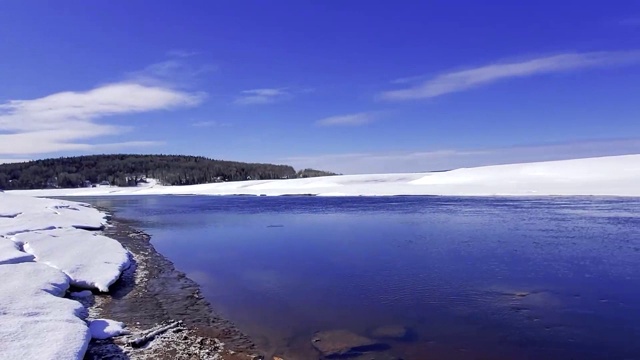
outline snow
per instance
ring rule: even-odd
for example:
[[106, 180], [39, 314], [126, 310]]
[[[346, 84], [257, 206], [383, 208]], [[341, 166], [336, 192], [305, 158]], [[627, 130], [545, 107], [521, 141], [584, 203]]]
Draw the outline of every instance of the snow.
[[7, 238], [0, 236], [0, 265], [5, 264], [13, 264], [27, 262], [33, 260], [33, 255], [28, 254], [20, 250], [18, 244], [11, 240]]
[[218, 183], [184, 186], [162, 186], [154, 182], [144, 187], [120, 188], [115, 187], [101, 188], [35, 190], [11, 192], [36, 196], [91, 196], [114, 195], [301, 195], [338, 196], [430, 195], [471, 196], [494, 196], [591, 195], [614, 196], [640, 196], [640, 186], [636, 186], [640, 178], [640, 154], [569, 160], [479, 167], [459, 169], [446, 172], [426, 173], [350, 175], [300, 179], [278, 180], [264, 180]]
[[117, 336], [124, 335], [129, 333], [125, 328], [124, 323], [112, 320], [106, 319], [95, 319], [89, 321], [89, 327], [92, 339], [106, 339]]
[[0, 192], [0, 285], [0, 359], [82, 359], [91, 337], [85, 318], [87, 311], [79, 301], [63, 298], [71, 284], [104, 291], [120, 276], [121, 271], [129, 265], [129, 253], [116, 241], [84, 229], [101, 229], [105, 224], [105, 216], [97, 210], [82, 204], [65, 201], [18, 196]]
[[0, 359], [83, 359], [90, 338], [85, 321], [81, 318], [86, 310], [80, 303], [62, 297], [69, 286], [69, 279], [61, 272], [46, 265], [33, 262], [27, 262], [19, 264], [0, 265], [0, 313], [2, 314], [0, 324]]
[[83, 288], [94, 288], [106, 293], [110, 285], [118, 279], [122, 271], [129, 266], [129, 259], [128, 252], [115, 240], [86, 231], [66, 228], [44, 231], [25, 232], [15, 236], [16, 241], [24, 244], [24, 251], [35, 256], [35, 261], [41, 262], [61, 270], [70, 277], [72, 285]]
[[[15, 196], [5, 193], [0, 193], [0, 229], [0, 234], [11, 235], [28, 231], [72, 227], [90, 229], [100, 229], [105, 223], [104, 214], [86, 204], [69, 202], [69, 201], [46, 199], [30, 201], [20, 196]], [[5, 215], [13, 215], [12, 217]]]

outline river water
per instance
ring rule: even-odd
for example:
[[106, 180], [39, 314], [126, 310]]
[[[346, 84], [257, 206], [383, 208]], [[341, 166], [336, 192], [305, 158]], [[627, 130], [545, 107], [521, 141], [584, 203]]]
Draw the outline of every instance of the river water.
[[287, 359], [319, 359], [319, 354], [310, 344], [315, 332], [342, 329], [370, 337], [378, 327], [393, 325], [408, 329], [403, 339], [384, 339], [385, 353], [372, 353], [361, 359], [391, 357], [409, 359], [640, 359], [640, 199], [578, 197], [522, 198], [384, 197], [335, 198], [293, 197], [138, 196], [73, 199], [112, 209], [118, 216], [133, 219], [149, 234], [155, 247], [198, 283], [217, 313], [235, 323], [262, 348]]

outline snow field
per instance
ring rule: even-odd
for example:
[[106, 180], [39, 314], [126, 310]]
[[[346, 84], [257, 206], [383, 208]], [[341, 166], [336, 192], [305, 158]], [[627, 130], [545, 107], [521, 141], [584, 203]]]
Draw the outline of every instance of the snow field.
[[260, 180], [181, 186], [163, 186], [153, 182], [149, 185], [125, 188], [110, 187], [106, 188], [59, 189], [16, 191], [12, 192], [34, 196], [106, 196], [129, 195], [269, 195], [367, 196], [420, 195], [473, 196], [560, 196], [583, 195], [616, 196], [640, 196], [640, 155], [626, 155], [595, 158], [465, 168], [444, 172], [392, 174], [345, 175], [314, 178], [279, 180]]

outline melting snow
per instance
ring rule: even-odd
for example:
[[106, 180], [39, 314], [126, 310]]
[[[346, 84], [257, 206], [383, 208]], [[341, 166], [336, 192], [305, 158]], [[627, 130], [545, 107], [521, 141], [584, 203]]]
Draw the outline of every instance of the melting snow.
[[106, 339], [117, 336], [124, 335], [130, 333], [124, 329], [125, 327], [124, 323], [112, 320], [106, 319], [95, 319], [90, 321], [89, 322], [89, 327], [92, 338], [97, 339]]
[[32, 262], [19, 263], [21, 264], [0, 265], [0, 311], [2, 315], [0, 323], [0, 359], [83, 359], [90, 338], [85, 321], [81, 318], [86, 310], [80, 303], [69, 299], [62, 298], [69, 286], [69, 278], [61, 272], [46, 265]]
[[116, 241], [81, 229], [101, 229], [105, 222], [104, 214], [86, 205], [64, 201], [17, 196], [0, 192], [0, 275], [0, 359], [82, 359], [91, 337], [85, 318], [87, 310], [77, 301], [64, 298], [70, 284], [105, 291], [129, 264], [129, 253]]
[[24, 244], [24, 251], [35, 256], [35, 261], [41, 262], [61, 270], [70, 277], [72, 285], [83, 288], [94, 288], [104, 292], [108, 292], [108, 287], [118, 279], [122, 271], [129, 266], [128, 252], [115, 240], [86, 231], [66, 228], [44, 231], [25, 232], [15, 236], [16, 240]]

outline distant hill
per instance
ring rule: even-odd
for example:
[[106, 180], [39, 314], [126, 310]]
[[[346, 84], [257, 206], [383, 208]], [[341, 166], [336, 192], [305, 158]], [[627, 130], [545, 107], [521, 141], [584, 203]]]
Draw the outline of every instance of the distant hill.
[[255, 163], [247, 163], [218, 160], [195, 156], [115, 154], [117, 155], [98, 155], [56, 158], [19, 163], [0, 164], [0, 189], [12, 190], [17, 189], [70, 188], [89, 186], [96, 184], [123, 186], [133, 186], [147, 178], [156, 179], [165, 185], [188, 185], [227, 181], [291, 178], [336, 175], [332, 173], [310, 169], [306, 169], [297, 173], [292, 166]]

